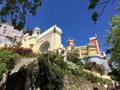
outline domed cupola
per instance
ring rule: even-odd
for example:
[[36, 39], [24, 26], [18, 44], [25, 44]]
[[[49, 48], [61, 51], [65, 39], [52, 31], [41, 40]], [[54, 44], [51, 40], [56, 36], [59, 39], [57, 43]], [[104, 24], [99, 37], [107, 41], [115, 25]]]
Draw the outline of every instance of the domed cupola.
[[35, 27], [33, 31], [33, 34], [39, 35], [41, 30], [39, 27]]
[[36, 36], [40, 35], [41, 29], [39, 27], [35, 27], [33, 31], [32, 37], [38, 37]]

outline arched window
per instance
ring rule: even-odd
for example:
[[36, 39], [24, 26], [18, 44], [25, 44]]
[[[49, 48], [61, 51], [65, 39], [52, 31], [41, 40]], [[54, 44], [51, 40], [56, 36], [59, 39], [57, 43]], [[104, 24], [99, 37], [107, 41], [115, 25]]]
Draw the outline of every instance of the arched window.
[[40, 52], [43, 53], [47, 53], [50, 46], [49, 41], [48, 43], [47, 41], [43, 43], [40, 48]]

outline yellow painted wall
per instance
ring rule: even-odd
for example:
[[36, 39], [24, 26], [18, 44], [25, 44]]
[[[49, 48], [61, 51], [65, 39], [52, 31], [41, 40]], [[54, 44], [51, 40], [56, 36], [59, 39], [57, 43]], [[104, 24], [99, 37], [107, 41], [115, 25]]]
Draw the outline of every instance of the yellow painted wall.
[[61, 35], [57, 33], [53, 33], [51, 43], [52, 41], [51, 50], [55, 50], [61, 47]]
[[88, 49], [88, 55], [93, 55], [97, 54], [97, 53], [96, 49], [90, 48], [92, 49]]
[[[26, 48], [30, 48], [34, 51], [32, 52], [37, 52], [37, 45], [36, 40], [38, 39], [34, 38], [30, 38], [30, 39], [25, 40], [27, 41], [22, 41], [22, 47]], [[29, 45], [33, 44], [33, 45], [32, 49], [31, 46]]]
[[4, 47], [3, 43], [2, 45], [1, 43], [0, 48]]

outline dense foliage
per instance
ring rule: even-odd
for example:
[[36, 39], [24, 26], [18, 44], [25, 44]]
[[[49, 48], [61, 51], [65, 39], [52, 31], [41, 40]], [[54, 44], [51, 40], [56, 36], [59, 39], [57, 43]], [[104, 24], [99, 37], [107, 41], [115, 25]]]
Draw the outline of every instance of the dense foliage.
[[120, 60], [120, 15], [116, 15], [110, 18], [110, 22], [111, 30], [107, 31], [108, 33], [106, 37], [105, 37], [107, 42], [109, 45], [109, 50], [108, 48], [107, 53], [111, 53], [112, 57], [110, 58], [113, 60]]
[[24, 26], [26, 23], [26, 17], [28, 14], [32, 14], [34, 16], [36, 15], [36, 11], [37, 7], [41, 6], [41, 0], [0, 0], [0, 22], [6, 22], [7, 20], [11, 21], [12, 25], [19, 30], [21, 30]]
[[120, 64], [116, 67], [118, 68], [112, 68], [112, 72], [110, 73], [109, 74], [113, 80], [120, 81], [120, 76], [119, 78], [120, 74]]
[[[42, 1], [40, 0], [31, 0], [33, 1], [29, 0], [0, 0], [0, 19], [1, 17], [0, 22], [2, 22], [11, 21], [12, 25], [19, 30], [20, 30], [25, 26], [27, 19], [26, 21], [26, 17], [29, 15], [27, 14], [32, 14], [32, 16], [35, 16], [36, 15], [36, 11], [38, 7], [42, 5]], [[96, 8], [97, 6], [101, 6], [101, 8], [102, 6], [101, 11], [96, 12], [95, 10], [92, 15], [91, 14], [92, 18], [92, 19], [95, 23], [100, 15], [101, 17], [101, 15], [106, 7], [110, 2], [112, 3], [116, 1], [114, 0], [104, 0], [106, 1], [98, 0], [89, 0], [90, 2], [89, 7], [88, 5], [88, 10], [92, 10]], [[119, 9], [120, 9], [120, 7], [116, 8]]]
[[111, 74], [110, 74], [112, 78], [116, 80], [120, 80], [120, 78], [117, 76], [120, 76], [120, 72], [119, 74], [120, 70], [120, 66], [119, 68], [120, 64], [120, 15], [116, 15], [110, 18], [110, 22], [111, 30], [106, 31], [108, 32], [108, 33], [105, 38], [109, 46], [109, 47], [106, 52], [111, 54], [111, 58], [110, 63], [114, 62], [118, 62], [118, 67], [117, 65], [115, 69], [114, 67]]
[[100, 85], [109, 84], [107, 83], [112, 83], [112, 81], [107, 79], [103, 79], [99, 77], [96, 77], [98, 76], [91, 74], [93, 73], [85, 72], [84, 73], [85, 80], [87, 80], [93, 83], [100, 83]]
[[14, 53], [16, 53], [23, 57], [27, 57], [36, 56], [35, 52], [34, 54], [32, 50], [33, 49], [21, 47], [21, 44], [20, 43], [16, 43], [18, 44], [11, 47], [6, 46], [1, 48], [1, 50], [5, 50], [10, 51]]
[[87, 62], [84, 66], [84, 68], [88, 70], [97, 72], [101, 74], [102, 76], [104, 74], [105, 70], [104, 66], [97, 64], [94, 62], [91, 63], [90, 61], [88, 64]]
[[26, 56], [30, 54], [31, 52], [32, 54], [32, 50], [29, 48], [17, 47], [13, 48], [9, 48], [10, 51], [20, 54], [22, 56]]
[[16, 53], [14, 53], [8, 50], [0, 50], [0, 78], [1, 78], [3, 73], [7, 70], [7, 64], [11, 59], [11, 58], [15, 60], [21, 57], [20, 56], [20, 55]]
[[68, 53], [67, 58], [68, 61], [78, 64], [76, 63], [80, 62], [80, 60], [76, 54], [77, 53]]
[[5, 63], [10, 60], [10, 58], [16, 59], [20, 58], [20, 55], [11, 51], [7, 50], [0, 50], [0, 62]]
[[64, 61], [62, 56], [58, 54], [53, 52], [49, 52], [49, 53], [39, 55], [39, 65], [40, 69], [37, 81], [36, 82], [36, 86], [40, 87], [43, 90], [61, 90], [63, 87], [63, 79], [65, 74], [73, 75], [77, 77], [82, 77], [83, 71], [80, 67], [73, 63], [72, 62]]
[[[93, 10], [93, 13], [91, 16], [93, 21], [96, 23], [97, 19], [101, 16], [104, 10], [108, 5], [109, 3], [113, 3], [111, 4], [112, 7], [112, 4], [116, 3], [114, 2], [118, 0], [103, 0], [105, 1], [101, 0], [89, 0], [90, 2], [89, 7], [88, 5], [88, 10]], [[101, 9], [100, 10], [96, 12], [97, 11], [94, 11], [95, 8], [99, 6], [101, 6]], [[118, 5], [117, 9], [119, 10], [120, 8]]]
[[[45, 54], [41, 54], [38, 56], [39, 68], [39, 72], [36, 80], [35, 83], [36, 88], [38, 88], [38, 87], [42, 90], [61, 90], [63, 88], [63, 84], [64, 76], [67, 75], [73, 76], [78, 79], [83, 80], [87, 80], [93, 83], [97, 83], [100, 82], [101, 84], [106, 83], [107, 80], [104, 80], [93, 75], [93, 74], [85, 72], [84, 70], [83, 72], [83, 67], [81, 67], [81, 65], [77, 63], [75, 63], [68, 61], [64, 61], [64, 57], [57, 53], [53, 52], [49, 52]], [[0, 56], [1, 54], [0, 63], [0, 77], [1, 77], [3, 72], [8, 69], [7, 68], [6, 65], [7, 67], [6, 61], [8, 60], [9, 62], [10, 58], [15, 58], [13, 59], [19, 58], [19, 54], [11, 51], [10, 50], [6, 50], [9, 48], [2, 50], [1, 48]], [[5, 56], [6, 54], [8, 56]], [[75, 59], [77, 58], [72, 58]], [[4, 56], [2, 56], [3, 54]], [[4, 57], [4, 59], [2, 58]]]
[[2, 78], [2, 74], [7, 70], [6, 65], [5, 63], [0, 62], [0, 80]]
[[60, 55], [55, 54], [52, 52], [50, 53], [43, 54], [38, 57], [39, 59], [39, 71], [40, 69], [39, 74], [37, 80], [35, 83], [35, 85], [41, 88], [41, 90], [61, 90], [61, 89], [63, 86], [63, 80], [62, 82], [63, 78], [63, 72], [61, 68], [62, 67], [58, 67], [60, 66], [55, 63], [59, 60], [61, 60], [61, 62], [63, 62], [62, 59], [62, 57], [58, 56]]
[[63, 80], [65, 75], [69, 75], [76, 78], [80, 80], [85, 80], [85, 81], [87, 80], [93, 83], [97, 83], [100, 82], [101, 84], [106, 83], [107, 80], [102, 80], [104, 79], [99, 78], [94, 75], [90, 73], [85, 72], [82, 67], [78, 64], [68, 61], [64, 61], [62, 56], [56, 53], [52, 52], [49, 52], [45, 54], [40, 54], [38, 58], [39, 62], [39, 73], [37, 77], [37, 79], [35, 83], [36, 88], [37, 87], [40, 87], [41, 90], [61, 90], [63, 87]]
[[[13, 47], [8, 47], [6, 44], [4, 47], [0, 48], [0, 78], [1, 78], [3, 73], [8, 69], [11, 68], [12, 69], [19, 58], [20, 59], [22, 57], [35, 57], [36, 56], [35, 52], [34, 54], [30, 48], [26, 48], [20, 47], [21, 45], [21, 43], [16, 43], [18, 44]], [[12, 65], [10, 65], [11, 62]]]

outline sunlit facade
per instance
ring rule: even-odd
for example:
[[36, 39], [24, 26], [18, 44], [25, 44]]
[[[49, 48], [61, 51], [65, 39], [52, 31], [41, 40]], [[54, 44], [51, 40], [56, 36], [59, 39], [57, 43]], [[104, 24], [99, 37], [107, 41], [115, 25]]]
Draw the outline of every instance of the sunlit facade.
[[33, 30], [33, 34], [31, 36], [27, 34], [24, 35], [22, 42], [22, 47], [29, 48], [30, 48], [34, 51], [32, 52], [41, 53], [45, 53], [49, 51], [54, 51], [58, 49], [59, 48], [61, 48], [61, 44], [62, 46], [61, 41], [62, 30], [58, 27], [55, 25], [53, 25], [53, 26], [49, 28], [42, 33], [40, 33], [41, 31], [41, 29], [37, 27], [36, 26]]
[[39, 27], [35, 27], [33, 30], [33, 31], [32, 35], [29, 35], [29, 33], [23, 34], [23, 30], [19, 31], [21, 30], [18, 30], [14, 29], [14, 28], [10, 23], [6, 22], [7, 23], [2, 23], [0, 26], [0, 48], [6, 45], [11, 46], [15, 44], [17, 43], [15, 42], [21, 42], [22, 45], [20, 46], [26, 48], [30, 48], [34, 51], [32, 52], [39, 53], [45, 53], [49, 51], [50, 49], [50, 51], [54, 51], [58, 49], [59, 47], [60, 49], [62, 45], [61, 43], [61, 39], [62, 31], [58, 26], [54, 25], [46, 30], [42, 33], [41, 34], [41, 29]]
[[[63, 32], [62, 31], [58, 26], [54, 25], [42, 33], [41, 34], [41, 29], [39, 27], [35, 27], [33, 30], [33, 34], [31, 35], [27, 34], [29, 33], [23, 34], [23, 29], [22, 31], [16, 30], [14, 28], [11, 24], [7, 23], [2, 23], [4, 24], [0, 25], [0, 47], [6, 45], [12, 45], [16, 43], [14, 42], [20, 42], [22, 43], [22, 47], [26, 48], [30, 48], [34, 51], [33, 52], [41, 53], [45, 53], [49, 51], [54, 51], [58, 49], [59, 48], [63, 48], [61, 43], [62, 39], [61, 41], [61, 36]], [[87, 56], [96, 55], [100, 55], [101, 53], [99, 47], [97, 36], [96, 34], [94, 37], [91, 37], [89, 38], [90, 42], [89, 44], [82, 46], [75, 46], [75, 42], [74, 39], [68, 39], [67, 44], [68, 45], [65, 50], [68, 52], [74, 51], [79, 54], [79, 57], [82, 58]]]
[[14, 28], [10, 23], [6, 22], [4, 24], [3, 22], [0, 26], [0, 47], [6, 45], [12, 45], [16, 42], [18, 41], [19, 43], [22, 39], [23, 33], [23, 30], [20, 31], [15, 29]]
[[94, 55], [100, 55], [101, 53], [99, 49], [99, 46], [97, 36], [96, 35], [93, 37], [89, 38], [90, 42], [89, 44], [82, 46], [75, 46], [74, 39], [70, 40], [71, 39], [68, 39], [67, 44], [68, 46], [66, 48], [67, 51], [69, 52], [73, 51], [79, 54], [80, 59], [81, 58]]

